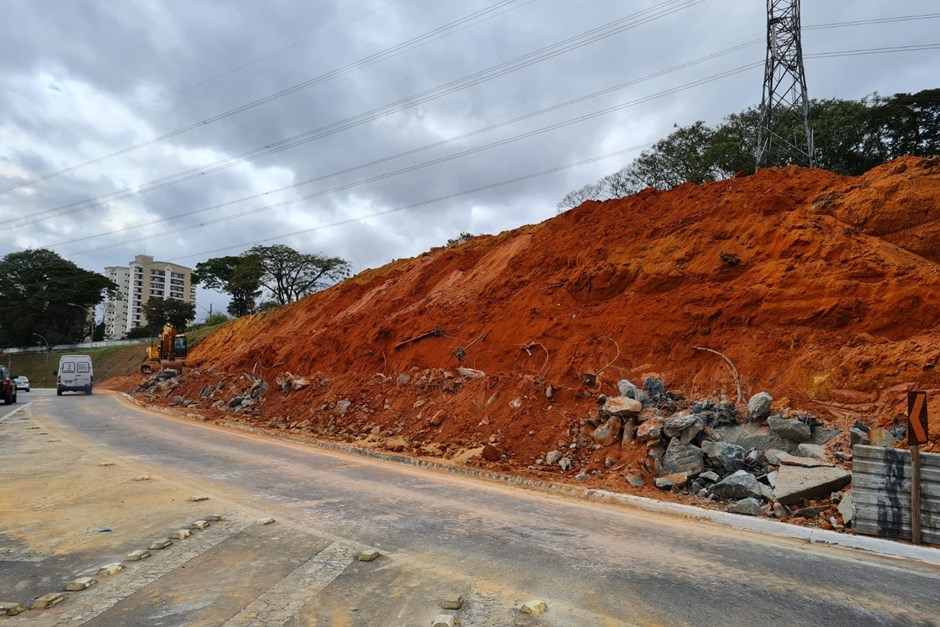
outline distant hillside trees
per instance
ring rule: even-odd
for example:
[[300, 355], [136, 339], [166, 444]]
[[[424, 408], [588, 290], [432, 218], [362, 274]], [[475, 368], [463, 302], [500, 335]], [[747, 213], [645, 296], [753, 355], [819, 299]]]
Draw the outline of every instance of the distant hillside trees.
[[[912, 94], [896, 94], [887, 98], [874, 94], [860, 101], [833, 99], [811, 101], [811, 112], [815, 144], [815, 159], [817, 167], [846, 175], [859, 175], [878, 165], [904, 155], [926, 156], [940, 154], [940, 89], [931, 89]], [[688, 182], [699, 184], [729, 178], [738, 173], [754, 173], [759, 110], [752, 107], [726, 118], [718, 125], [711, 127], [700, 121], [675, 130], [625, 167], [566, 195], [558, 204], [559, 210], [571, 209], [588, 200], [603, 200], [623, 197], [647, 188], [666, 189]]]
[[100, 303], [109, 290], [115, 290], [119, 287], [105, 276], [81, 268], [52, 251], [44, 249], [32, 249], [11, 253], [0, 259], [0, 346], [21, 347], [40, 344], [41, 340], [35, 334], [42, 336], [50, 344], [80, 342], [88, 333], [90, 326], [88, 317], [92, 307]]
[[258, 299], [267, 293], [273, 305], [280, 305], [295, 301], [306, 295], [323, 289], [349, 276], [352, 265], [344, 259], [317, 254], [301, 253], [285, 245], [278, 244], [271, 246], [255, 246], [242, 255], [213, 258], [197, 264], [193, 280], [210, 289], [226, 293], [232, 297], [226, 311], [237, 317], [253, 313], [259, 309]]

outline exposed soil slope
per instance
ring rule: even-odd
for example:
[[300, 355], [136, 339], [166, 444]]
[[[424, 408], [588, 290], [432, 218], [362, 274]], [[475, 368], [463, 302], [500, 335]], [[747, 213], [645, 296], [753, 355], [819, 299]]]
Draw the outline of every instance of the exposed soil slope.
[[[903, 392], [912, 387], [932, 390], [930, 409], [936, 450], [940, 421], [940, 160], [905, 158], [855, 178], [799, 168], [763, 170], [753, 176], [700, 186], [684, 185], [667, 192], [649, 190], [621, 200], [588, 203], [545, 222], [428, 253], [362, 273], [340, 285], [269, 314], [233, 321], [202, 342], [191, 354], [192, 369], [170, 393], [204, 408], [253, 384], [245, 375], [261, 376], [270, 386], [261, 403], [237, 415], [246, 420], [276, 423], [359, 441], [371, 430], [408, 439], [406, 451], [433, 443], [451, 452], [493, 441], [506, 456], [502, 463], [522, 468], [571, 438], [596, 407], [597, 394], [615, 395], [618, 378], [641, 382], [647, 373], [658, 372], [670, 388], [695, 397], [736, 394], [734, 382], [722, 359], [694, 347], [712, 348], [730, 357], [742, 375], [746, 396], [765, 389], [777, 399], [775, 405], [814, 410], [820, 418], [846, 426], [857, 420], [891, 425], [906, 409]], [[283, 392], [275, 382], [287, 373], [309, 378], [310, 386]], [[458, 366], [484, 371], [484, 378], [465, 378], [455, 373]], [[441, 333], [396, 348], [398, 344], [437, 327]], [[585, 385], [583, 373], [596, 374], [596, 385]], [[207, 385], [215, 386], [211, 397], [199, 400]], [[462, 362], [454, 355], [458, 346], [466, 349]], [[604, 450], [592, 462], [603, 465]]]

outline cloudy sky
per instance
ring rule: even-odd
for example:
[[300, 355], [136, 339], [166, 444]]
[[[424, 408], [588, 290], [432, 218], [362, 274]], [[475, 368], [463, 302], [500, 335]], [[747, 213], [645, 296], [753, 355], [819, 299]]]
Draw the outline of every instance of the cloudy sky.
[[[551, 218], [564, 194], [628, 163], [639, 148], [668, 134], [675, 123], [711, 122], [760, 102], [764, 59], [765, 2], [756, 0], [293, 0], [0, 0], [0, 255], [28, 248], [49, 248], [89, 270], [125, 264], [139, 253], [191, 266], [210, 257], [237, 254], [256, 244], [284, 243], [298, 250], [350, 259], [356, 271], [420, 253], [462, 233], [494, 233]], [[934, 0], [802, 1], [803, 46], [811, 98], [851, 98], [935, 88], [940, 59], [940, 9]], [[199, 317], [226, 304], [224, 296], [200, 290]], [[931, 49], [815, 57], [820, 54], [926, 45]]]

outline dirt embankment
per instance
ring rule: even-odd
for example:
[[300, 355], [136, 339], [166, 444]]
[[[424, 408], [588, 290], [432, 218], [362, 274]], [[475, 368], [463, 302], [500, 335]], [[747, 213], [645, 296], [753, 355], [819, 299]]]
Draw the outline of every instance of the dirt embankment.
[[[406, 452], [451, 456], [492, 441], [505, 456], [495, 467], [535, 470], [534, 460], [577, 439], [584, 419], [596, 414], [598, 394], [616, 395], [619, 378], [639, 382], [656, 372], [669, 387], [692, 398], [736, 396], [735, 384], [724, 361], [699, 347], [727, 354], [740, 372], [746, 397], [763, 389], [775, 396], [775, 406], [807, 409], [832, 426], [847, 428], [857, 419], [875, 427], [895, 425], [905, 410], [904, 391], [914, 388], [931, 390], [932, 451], [940, 446], [940, 160], [904, 158], [855, 178], [799, 168], [762, 170], [753, 176], [700, 186], [684, 185], [667, 192], [649, 190], [621, 200], [587, 203], [543, 223], [441, 249], [364, 272], [338, 286], [271, 313], [230, 322], [192, 351], [190, 371], [154, 398], [183, 402], [206, 414], [308, 432], [370, 446], [395, 437]], [[584, 465], [621, 467], [632, 454], [619, 446], [584, 454]], [[242, 393], [251, 399], [235, 413], [229, 400]], [[460, 376], [458, 366], [481, 371], [485, 377]], [[286, 374], [306, 379], [292, 389]]]

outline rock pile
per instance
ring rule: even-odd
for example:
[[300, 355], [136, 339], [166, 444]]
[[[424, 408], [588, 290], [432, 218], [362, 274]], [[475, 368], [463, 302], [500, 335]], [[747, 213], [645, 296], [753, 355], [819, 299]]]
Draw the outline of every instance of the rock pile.
[[[815, 518], [828, 512], [830, 505], [802, 507], [807, 501], [828, 500], [851, 481], [851, 473], [826, 460], [825, 445], [841, 432], [823, 426], [817, 418], [809, 414], [774, 410], [772, 397], [764, 391], [749, 398], [746, 414], [742, 415], [735, 404], [725, 399], [690, 402], [679, 394], [666, 391], [661, 380], [650, 378], [640, 388], [627, 380], [619, 381], [620, 397], [599, 397], [598, 416], [585, 420], [584, 425], [598, 450], [619, 444], [623, 448], [644, 446], [647, 452], [625, 474], [626, 481], [636, 487], [642, 487], [649, 478], [661, 490], [690, 493], [700, 498], [728, 504], [728, 511], [746, 515], [765, 515], [783, 518], [798, 516]], [[576, 467], [568, 455], [556, 450], [545, 454], [543, 463], [558, 466], [563, 472]], [[840, 526], [835, 517], [826, 526]]]

